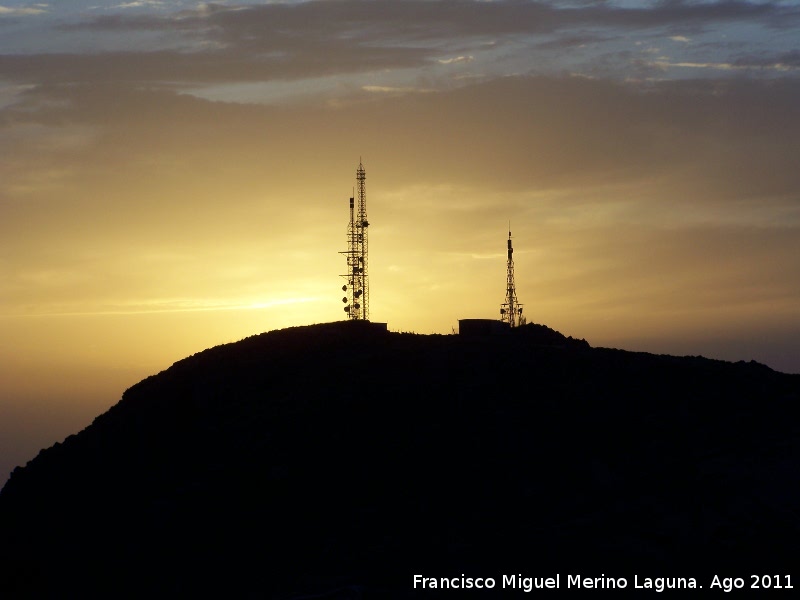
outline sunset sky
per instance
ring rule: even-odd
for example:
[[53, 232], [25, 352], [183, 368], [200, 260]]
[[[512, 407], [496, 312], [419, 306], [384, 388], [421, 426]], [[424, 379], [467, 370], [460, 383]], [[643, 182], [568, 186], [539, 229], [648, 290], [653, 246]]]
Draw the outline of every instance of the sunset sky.
[[514, 238], [517, 292], [528, 319], [599, 346], [731, 360], [756, 360], [780, 371], [800, 373], [800, 7], [796, 1], [325, 0], [228, 2], [84, 0], [0, 1], [0, 484], [13, 467], [89, 424], [136, 382], [197, 351], [272, 329], [340, 320], [348, 205], [360, 158], [365, 166], [370, 235], [370, 316], [395, 331], [451, 333], [461, 318], [499, 318], [506, 278], [505, 249], [509, 221]]

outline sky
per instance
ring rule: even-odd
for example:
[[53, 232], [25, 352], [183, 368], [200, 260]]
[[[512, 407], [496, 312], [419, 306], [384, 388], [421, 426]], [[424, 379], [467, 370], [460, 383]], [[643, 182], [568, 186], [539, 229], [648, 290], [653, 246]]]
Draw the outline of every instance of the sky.
[[328, 0], [245, 2], [62, 0], [48, 2], [0, 0], [0, 481], [42, 449], [78, 431], [119, 400], [125, 388], [195, 352], [269, 330], [343, 319], [341, 291], [348, 209], [360, 160], [366, 170], [371, 320], [387, 322], [390, 330], [450, 334], [462, 318], [497, 318], [505, 293], [507, 228], [513, 235], [517, 295], [527, 318], [600, 347], [760, 362], [783, 372], [800, 373], [800, 3], [793, 1]]

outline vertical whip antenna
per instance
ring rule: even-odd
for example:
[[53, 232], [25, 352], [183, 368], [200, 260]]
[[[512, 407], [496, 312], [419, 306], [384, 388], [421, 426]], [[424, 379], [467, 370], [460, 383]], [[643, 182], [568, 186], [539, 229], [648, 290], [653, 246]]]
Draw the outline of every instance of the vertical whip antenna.
[[507, 246], [507, 269], [506, 292], [505, 302], [501, 305], [500, 312], [502, 321], [508, 323], [510, 327], [515, 327], [524, 324], [524, 320], [522, 316], [522, 304], [519, 303], [516, 294], [514, 275], [514, 268], [512, 238], [509, 223], [509, 228]]
[[[349, 200], [349, 221], [347, 233], [348, 243], [348, 249], [340, 254], [346, 255], [347, 273], [341, 275], [347, 282], [341, 289], [347, 294], [341, 299], [345, 303], [344, 310], [350, 320], [368, 320], [369, 314], [368, 253], [368, 223], [366, 207], [365, 169], [360, 161], [356, 174], [356, 192]], [[356, 196], [359, 204], [355, 206]]]

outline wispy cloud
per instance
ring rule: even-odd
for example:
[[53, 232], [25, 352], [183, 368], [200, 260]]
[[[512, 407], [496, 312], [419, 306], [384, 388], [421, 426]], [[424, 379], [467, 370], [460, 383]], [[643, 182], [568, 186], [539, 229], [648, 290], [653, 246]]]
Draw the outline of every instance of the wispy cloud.
[[654, 66], [664, 70], [672, 68], [699, 69], [707, 69], [725, 71], [769, 71], [786, 72], [798, 70], [799, 66], [779, 62], [768, 64], [724, 63], [706, 62], [672, 62], [668, 60], [658, 60], [651, 63]]
[[163, 6], [165, 2], [157, 0], [136, 0], [138, 1], [127, 2], [112, 6], [109, 8], [115, 9], [119, 9], [138, 8], [154, 6]]
[[380, 85], [366, 85], [361, 88], [367, 92], [371, 93], [386, 94], [396, 94], [419, 93], [429, 93], [435, 90], [412, 87], [378, 86]]
[[451, 58], [443, 59], [438, 59], [437, 62], [444, 65], [462, 63], [468, 63], [474, 61], [474, 57], [470, 55], [471, 56], [460, 56]]
[[27, 7], [18, 7], [14, 8], [10, 7], [0, 6], [0, 16], [6, 15], [7, 16], [19, 16], [36, 15], [44, 13], [48, 11], [48, 5], [39, 4]]

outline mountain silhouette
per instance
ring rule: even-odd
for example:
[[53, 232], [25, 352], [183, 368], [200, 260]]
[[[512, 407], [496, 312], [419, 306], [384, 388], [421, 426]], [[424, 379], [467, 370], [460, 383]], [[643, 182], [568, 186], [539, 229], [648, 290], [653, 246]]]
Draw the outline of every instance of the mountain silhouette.
[[761, 364], [648, 354], [593, 347], [541, 325], [528, 325], [503, 335], [423, 335], [389, 332], [366, 322], [341, 322], [273, 331], [200, 352], [129, 388], [118, 403], [87, 427], [15, 469], [0, 495], [0, 596], [62, 597], [208, 594], [276, 598], [407, 598], [432, 594], [412, 589], [413, 574], [437, 577], [567, 576], [690, 577], [707, 588], [712, 576], [743, 577], [793, 573], [800, 555], [800, 489], [798, 485], [800, 376], [778, 373]]

